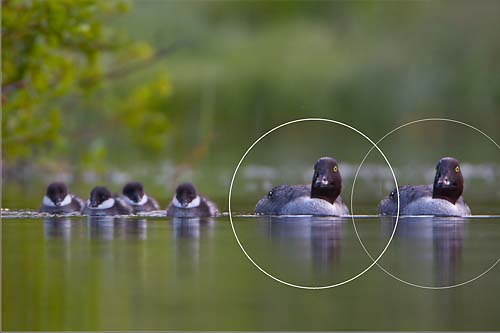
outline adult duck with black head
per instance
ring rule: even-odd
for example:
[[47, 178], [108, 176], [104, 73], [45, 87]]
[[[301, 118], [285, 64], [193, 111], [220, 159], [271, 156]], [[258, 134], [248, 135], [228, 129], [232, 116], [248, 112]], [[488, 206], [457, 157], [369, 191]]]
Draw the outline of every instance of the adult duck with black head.
[[[441, 159], [436, 166], [436, 170], [433, 185], [404, 185], [399, 187], [400, 205], [400, 215], [423, 215], [446, 216], [466, 216], [471, 215], [471, 211], [469, 207], [465, 202], [462, 196], [464, 188], [464, 180], [459, 162], [456, 158], [446, 157]], [[397, 215], [397, 193], [395, 188], [387, 197], [380, 202], [379, 209], [380, 215]]]
[[327, 216], [337, 216], [348, 215], [349, 211], [347, 207], [340, 196], [342, 188], [342, 179], [337, 162], [333, 157], [322, 157], [314, 164], [313, 176], [311, 185], [281, 185], [274, 188], [263, 198], [258, 202], [255, 209], [255, 213], [261, 215], [304, 215]]

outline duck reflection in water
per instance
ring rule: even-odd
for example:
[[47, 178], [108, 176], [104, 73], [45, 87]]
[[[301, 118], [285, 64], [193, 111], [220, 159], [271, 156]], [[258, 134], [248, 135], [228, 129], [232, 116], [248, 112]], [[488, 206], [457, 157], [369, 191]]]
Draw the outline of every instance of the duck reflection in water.
[[[198, 218], [172, 218], [171, 223], [173, 228], [175, 257], [176, 259], [174, 269], [178, 275], [184, 278], [187, 276], [193, 276], [193, 272], [196, 273], [200, 270], [200, 257], [207, 257], [212, 255], [211, 250], [213, 243], [211, 240], [206, 240], [207, 237], [212, 239], [215, 222], [214, 218], [206, 217]], [[188, 258], [191, 260], [186, 260]]]
[[462, 218], [462, 221], [437, 221], [433, 227], [434, 260], [435, 272], [437, 273], [436, 278], [440, 286], [441, 285], [450, 285], [458, 283], [456, 280], [456, 275], [461, 271], [463, 241], [464, 237], [466, 222]]
[[[464, 238], [466, 233], [467, 219], [458, 217], [406, 217], [399, 220], [396, 231], [394, 240], [399, 239], [398, 245], [394, 244], [400, 251], [406, 248], [410, 250], [406, 253], [411, 253], [412, 257], [408, 258], [404, 255], [402, 256], [405, 261], [414, 260], [416, 264], [422, 265], [422, 269], [428, 270], [433, 282], [423, 281], [409, 281], [418, 284], [431, 284], [434, 286], [447, 286], [460, 283], [456, 278], [461, 274], [463, 255], [462, 251]], [[387, 219], [383, 219], [382, 227], [389, 238], [395, 225], [395, 218], [391, 218], [389, 224]], [[392, 272], [390, 267], [383, 267], [396, 276], [398, 276], [397, 272]]]
[[147, 219], [138, 219], [116, 218], [114, 222], [114, 237], [121, 239], [132, 239], [147, 240]]
[[62, 239], [66, 242], [69, 242], [71, 238], [71, 221], [69, 217], [49, 217], [44, 219], [44, 231], [46, 239], [58, 239], [58, 238]]
[[172, 224], [174, 232], [174, 236], [176, 239], [181, 238], [192, 238], [196, 239], [200, 238], [200, 230], [205, 229], [210, 232], [213, 228], [215, 222], [213, 218], [206, 217], [194, 218], [176, 218], [178, 217], [172, 219]]
[[143, 240], [147, 239], [147, 219], [132, 219], [124, 217], [91, 216], [88, 216], [88, 223], [89, 237], [92, 238], [105, 240], [122, 239], [138, 239]]
[[315, 270], [323, 274], [331, 274], [333, 269], [337, 268], [341, 261], [344, 219], [338, 218], [333, 218], [303, 217], [293, 216], [295, 217], [265, 217], [259, 218], [263, 231], [267, 232], [267, 237], [272, 241], [273, 245], [282, 255], [291, 256], [301, 261], [304, 268], [312, 263]]
[[320, 271], [328, 272], [333, 268], [337, 268], [341, 258], [341, 248], [343, 236], [343, 222], [339, 221], [331, 221], [327, 222], [313, 222], [311, 226], [311, 240], [313, 249], [313, 253], [315, 265]]
[[[74, 250], [74, 243], [77, 243], [81, 238], [85, 238], [86, 236], [84, 224], [80, 218], [70, 217], [58, 217], [52, 216], [44, 219], [44, 234], [46, 241], [46, 255], [51, 258], [68, 262], [72, 262], [72, 257], [81, 255], [81, 253]], [[59, 244], [62, 243], [62, 246], [55, 244]]]

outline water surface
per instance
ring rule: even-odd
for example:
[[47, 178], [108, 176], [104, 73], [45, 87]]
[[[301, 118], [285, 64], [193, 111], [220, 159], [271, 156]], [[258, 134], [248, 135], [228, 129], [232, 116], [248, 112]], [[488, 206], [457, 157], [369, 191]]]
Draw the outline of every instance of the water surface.
[[[235, 239], [227, 216], [214, 219], [182, 220], [159, 217], [139, 217], [90, 219], [86, 217], [75, 216], [57, 218], [43, 217], [2, 218], [2, 317], [4, 330], [367, 330], [500, 330], [500, 318], [497, 314], [500, 303], [500, 270], [498, 266], [471, 284], [447, 290], [428, 290], [408, 286], [392, 278], [376, 266], [351, 283], [328, 290], [302, 290], [280, 284], [257, 270], [243, 254]], [[271, 217], [234, 217], [234, 226], [239, 238], [249, 255], [264, 269], [278, 278], [297, 285], [322, 286], [341, 282], [359, 273], [372, 262], [359, 244], [350, 218]], [[393, 240], [379, 264], [390, 272], [410, 282], [430, 286], [447, 286], [472, 279], [495, 263], [500, 256], [500, 218], [420, 218], [401, 218]], [[368, 251], [376, 258], [391, 237], [394, 224], [393, 218], [361, 217], [355, 219], [357, 229]]]

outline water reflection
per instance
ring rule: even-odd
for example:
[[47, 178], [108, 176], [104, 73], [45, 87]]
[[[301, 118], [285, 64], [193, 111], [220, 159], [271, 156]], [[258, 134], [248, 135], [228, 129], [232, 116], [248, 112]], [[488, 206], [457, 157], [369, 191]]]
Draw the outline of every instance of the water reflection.
[[[141, 295], [148, 295], [148, 281], [155, 272], [163, 271], [161, 267], [150, 270], [152, 258], [156, 257], [158, 252], [152, 251], [151, 244], [157, 244], [153, 236], [148, 239], [148, 220], [143, 218], [88, 216], [87, 221], [87, 233], [89, 240], [87, 250], [91, 259], [88, 268], [93, 279], [92, 284], [101, 305], [105, 308], [113, 307], [120, 308], [122, 312], [133, 313], [141, 310]], [[121, 304], [117, 304], [115, 295], [119, 295]], [[99, 320], [105, 320], [106, 315], [104, 312]]]
[[313, 222], [311, 226], [311, 239], [313, 251], [313, 257], [315, 265], [318, 268], [322, 271], [328, 271], [333, 268], [338, 269], [339, 262], [340, 264], [343, 235], [343, 222], [336, 221], [334, 222]]
[[213, 218], [207, 218], [173, 218], [171, 222], [173, 226], [174, 238], [194, 238], [196, 239], [200, 238], [200, 230], [202, 229], [206, 230], [209, 235], [213, 232], [213, 227], [215, 222]]
[[121, 218], [115, 220], [114, 225], [114, 237], [120, 239], [132, 239], [147, 240], [147, 219], [131, 219]]
[[457, 283], [456, 277], [461, 270], [462, 262], [463, 258], [462, 253], [465, 229], [466, 224], [465, 221], [446, 222], [444, 221], [436, 221], [433, 230], [434, 258], [434, 266], [436, 274], [437, 285], [451, 285]]
[[123, 217], [112, 217], [90, 216], [88, 218], [88, 232], [91, 239], [111, 240], [116, 239], [134, 239], [147, 240], [147, 219], [131, 219]]
[[[45, 238], [48, 242], [45, 243], [47, 257], [58, 260], [60, 258], [64, 260], [64, 262], [70, 262], [73, 254], [71, 243], [72, 238], [77, 237], [77, 234], [81, 232], [81, 229], [68, 217], [48, 217], [44, 219], [44, 234]], [[59, 241], [63, 243], [62, 247], [54, 246], [53, 242], [59, 243], [57, 242]]]
[[[398, 256], [399, 260], [405, 260], [421, 267], [428, 273], [427, 280], [433, 281], [409, 281], [419, 284], [438, 286], [446, 286], [458, 283], [457, 277], [461, 271], [463, 258], [463, 242], [466, 237], [466, 233], [467, 219], [462, 218], [426, 217], [405, 217], [400, 218], [395, 235], [395, 240], [400, 251], [407, 251], [407, 256]], [[390, 236], [394, 227], [394, 220], [389, 220], [382, 218], [382, 227], [386, 235]], [[391, 267], [385, 267], [390, 271]]]
[[[185, 277], [189, 276], [193, 273], [197, 273], [200, 268], [200, 258], [208, 259], [212, 256], [210, 252], [213, 247], [213, 236], [215, 221], [213, 218], [206, 217], [204, 218], [172, 218], [171, 223], [173, 230], [175, 258], [177, 275]], [[206, 243], [203, 247], [205, 252], [201, 253], [201, 243]]]
[[114, 237], [114, 217], [96, 216], [90, 216], [87, 218], [88, 230], [88, 234], [90, 239], [112, 240]]
[[48, 217], [44, 219], [44, 233], [46, 239], [57, 239], [59, 238], [67, 242], [70, 241], [71, 235], [71, 219], [68, 217]]
[[[388, 311], [379, 311], [380, 328], [397, 327], [410, 329], [408, 322], [424, 329], [431, 327], [438, 329], [449, 323], [487, 329], [498, 327], [498, 317], [483, 309], [494, 309], [498, 304], [499, 270], [495, 269], [473, 284], [443, 292], [426, 292], [415, 288], [403, 287], [389, 277], [374, 271], [356, 282], [333, 290], [313, 294], [275, 284], [252, 267], [239, 251], [227, 219], [185, 220], [146, 217], [147, 221], [136, 217], [125, 220], [89, 220], [85, 217], [54, 217], [45, 219], [3, 220], [3, 263], [8, 269], [3, 270], [4, 298], [10, 304], [3, 316], [21, 330], [63, 330], [77, 326], [86, 330], [139, 328], [181, 330], [212, 328], [236, 329], [242, 325], [241, 320], [231, 321], [227, 317], [242, 318], [248, 324], [259, 318], [279, 329], [281, 324], [293, 321], [300, 326], [316, 322], [327, 323], [315, 329], [341, 329], [349, 326], [354, 317], [345, 319], [341, 309], [352, 308], [358, 313], [368, 313], [378, 306], [381, 298], [391, 314], [398, 312], [397, 316], [383, 316]], [[324, 285], [344, 280], [364, 267], [369, 260], [360, 247], [349, 219], [339, 220], [324, 218], [274, 218], [235, 218], [238, 235], [258, 263], [273, 265], [270, 272], [291, 282], [301, 282], [305, 285]], [[446, 285], [462, 282], [477, 275], [497, 259], [500, 248], [500, 218], [491, 219], [402, 218], [396, 235], [380, 263], [393, 273], [412, 282], [433, 285]], [[356, 221], [363, 240], [374, 256], [379, 253], [372, 249], [385, 244], [392, 231], [393, 221], [373, 217]], [[430, 324], [411, 315], [405, 309], [415, 309], [416, 303]], [[473, 301], [480, 294], [481, 307]], [[385, 292], [396, 288], [398, 292]]]
[[260, 217], [261, 230], [261, 234], [265, 233], [270, 240], [277, 251], [281, 252], [287, 257], [293, 256], [294, 260], [299, 260], [302, 267], [312, 266], [315, 272], [324, 275], [329, 275], [336, 271], [341, 262], [342, 256], [342, 243], [344, 236], [345, 219], [337, 218], [291, 217]]

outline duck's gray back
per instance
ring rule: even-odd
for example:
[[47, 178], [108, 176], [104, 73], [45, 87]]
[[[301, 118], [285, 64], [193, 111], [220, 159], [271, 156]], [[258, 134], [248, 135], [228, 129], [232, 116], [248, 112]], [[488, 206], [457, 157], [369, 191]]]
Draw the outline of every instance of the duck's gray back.
[[281, 185], [272, 189], [272, 195], [262, 198], [257, 204], [255, 210], [255, 214], [274, 215], [313, 215], [336, 216], [350, 214], [340, 195], [333, 205], [326, 201], [321, 199], [310, 198], [311, 192], [310, 185]]
[[299, 197], [304, 196], [310, 196], [310, 188], [306, 185], [281, 185], [274, 188], [270, 191], [270, 195], [263, 197], [257, 204], [255, 210], [255, 214], [274, 215], [278, 215], [282, 207], [291, 201]]
[[[445, 199], [436, 199], [432, 198], [432, 185], [404, 185], [399, 188], [400, 202], [400, 215], [425, 215], [448, 216], [463, 216], [470, 215], [471, 213], [470, 209], [461, 196], [454, 205]], [[397, 215], [397, 194], [392, 197], [387, 197], [381, 201], [379, 208], [380, 215]]]
[[[422, 197], [428, 196], [432, 196], [432, 186], [428, 185], [404, 185], [399, 188], [400, 210], [400, 214], [402, 213], [402, 209], [408, 205], [409, 203]], [[382, 200], [379, 206], [379, 212], [383, 215], [397, 215], [397, 194], [389, 196]]]

